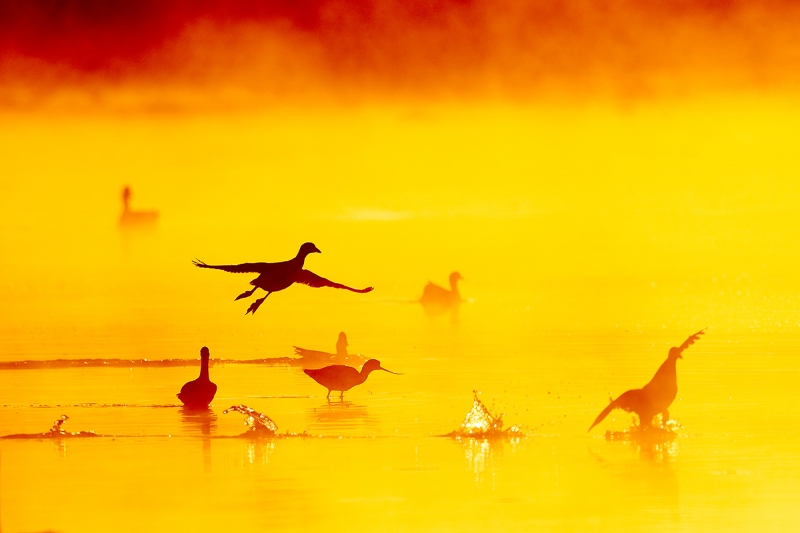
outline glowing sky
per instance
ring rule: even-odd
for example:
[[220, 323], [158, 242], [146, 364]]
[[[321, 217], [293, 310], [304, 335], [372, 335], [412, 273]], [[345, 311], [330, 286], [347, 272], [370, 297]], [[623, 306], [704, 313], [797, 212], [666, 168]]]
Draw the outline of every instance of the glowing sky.
[[800, 6], [785, 0], [613, 2], [567, 1], [428, 1], [326, 0], [254, 2], [187, 1], [0, 1], [0, 105], [6, 108], [114, 109], [156, 111], [246, 108], [294, 101], [342, 104], [390, 100], [504, 100], [520, 102], [542, 99], [585, 102], [596, 98], [624, 101], [736, 92], [791, 92], [797, 88], [800, 42], [794, 37], [800, 21]]

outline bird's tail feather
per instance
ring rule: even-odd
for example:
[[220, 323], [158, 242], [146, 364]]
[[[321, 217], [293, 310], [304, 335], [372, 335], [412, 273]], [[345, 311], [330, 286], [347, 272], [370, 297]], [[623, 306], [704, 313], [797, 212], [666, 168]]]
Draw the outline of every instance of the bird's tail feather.
[[598, 416], [588, 431], [591, 431], [592, 428], [598, 424], [605, 418], [606, 418], [611, 411], [617, 407], [617, 401], [613, 400]]

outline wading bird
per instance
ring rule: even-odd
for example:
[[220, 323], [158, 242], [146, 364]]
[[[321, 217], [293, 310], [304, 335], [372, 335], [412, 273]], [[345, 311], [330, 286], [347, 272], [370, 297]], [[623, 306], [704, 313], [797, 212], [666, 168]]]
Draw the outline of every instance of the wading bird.
[[322, 253], [313, 243], [307, 242], [301, 246], [295, 258], [287, 261], [275, 263], [247, 263], [235, 265], [209, 265], [197, 259], [192, 262], [198, 267], [216, 269], [234, 273], [258, 273], [258, 277], [249, 283], [255, 287], [238, 295], [235, 300], [250, 297], [259, 287], [267, 292], [265, 296], [254, 301], [247, 310], [245, 314], [254, 313], [271, 293], [283, 290], [295, 283], [301, 283], [315, 288], [328, 287], [343, 289], [359, 293], [366, 293], [372, 291], [372, 287], [357, 289], [334, 282], [303, 269], [305, 259], [310, 253]]
[[456, 309], [461, 305], [462, 301], [458, 288], [458, 281], [463, 280], [463, 278], [459, 272], [452, 272], [449, 278], [451, 290], [448, 290], [431, 282], [424, 287], [423, 294], [419, 300], [427, 314], [440, 314], [450, 309]]
[[369, 359], [363, 366], [360, 372], [353, 367], [342, 365], [335, 365], [329, 366], [319, 369], [304, 369], [304, 372], [317, 382], [328, 389], [327, 399], [330, 400], [330, 393], [333, 391], [341, 391], [340, 398], [343, 398], [343, 393], [358, 385], [364, 383], [371, 372], [377, 370], [382, 370], [393, 374], [402, 375], [402, 374], [390, 371], [381, 367], [380, 361], [373, 359]]
[[677, 384], [676, 365], [677, 359], [682, 358], [681, 353], [701, 337], [704, 333], [704, 329], [690, 336], [680, 347], [674, 347], [669, 350], [668, 357], [658, 370], [652, 379], [643, 388], [626, 391], [608, 405], [598, 416], [588, 431], [599, 423], [613, 410], [618, 408], [638, 414], [640, 427], [645, 428], [651, 426], [653, 418], [660, 413], [665, 423], [669, 418], [668, 408], [676, 397], [678, 388]]
[[217, 390], [217, 386], [209, 378], [209, 363], [210, 355], [208, 347], [203, 347], [200, 352], [201, 356], [201, 367], [200, 374], [198, 378], [185, 384], [181, 389], [177, 396], [186, 407], [196, 409], [206, 408], [213, 399]]
[[349, 354], [347, 349], [348, 345], [347, 337], [345, 332], [340, 332], [336, 345], [336, 353], [330, 353], [319, 351], [306, 349], [301, 347], [294, 346], [295, 351], [295, 355], [301, 356], [299, 360], [293, 360], [298, 362], [305, 368], [319, 368], [330, 365], [331, 363], [342, 364], [363, 363], [367, 358], [357, 354]]

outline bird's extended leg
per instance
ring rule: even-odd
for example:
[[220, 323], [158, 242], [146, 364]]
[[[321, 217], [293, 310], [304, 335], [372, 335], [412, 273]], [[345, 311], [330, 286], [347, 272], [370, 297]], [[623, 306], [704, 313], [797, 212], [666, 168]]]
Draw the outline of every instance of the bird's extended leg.
[[250, 306], [246, 312], [246, 314], [252, 313], [254, 314], [264, 301], [269, 295], [269, 291], [265, 296], [261, 298], [254, 301]]
[[343, 397], [344, 391], [341, 391], [340, 394], [340, 400], [343, 401]]
[[333, 390], [329, 389], [327, 394], [326, 398], [330, 403], [330, 394], [332, 391]]
[[259, 287], [254, 287], [252, 290], [246, 291], [242, 293], [235, 298], [235, 302], [236, 301], [240, 299], [245, 298], [252, 296], [257, 289]]

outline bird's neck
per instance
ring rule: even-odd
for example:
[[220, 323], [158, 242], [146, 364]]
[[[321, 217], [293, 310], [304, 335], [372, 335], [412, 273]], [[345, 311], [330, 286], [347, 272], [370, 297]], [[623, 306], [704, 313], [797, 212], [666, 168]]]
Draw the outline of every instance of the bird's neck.
[[456, 295], [456, 296], [460, 296], [460, 294], [458, 288], [458, 280], [456, 279], [451, 279], [450, 281], [451, 289], [452, 293]]
[[359, 384], [364, 383], [367, 379], [369, 375], [374, 369], [364, 370], [363, 368], [362, 370], [359, 374]]
[[200, 374], [198, 379], [209, 381], [209, 360], [207, 359], [201, 359], [201, 367]]
[[668, 381], [672, 382], [676, 381], [676, 366], [677, 358], [673, 357], [668, 357], [665, 361], [659, 368], [650, 383]]
[[297, 256], [294, 259], [295, 262], [299, 264], [300, 268], [302, 268], [304, 264], [304, 262], [308, 254], [303, 252], [298, 252]]

